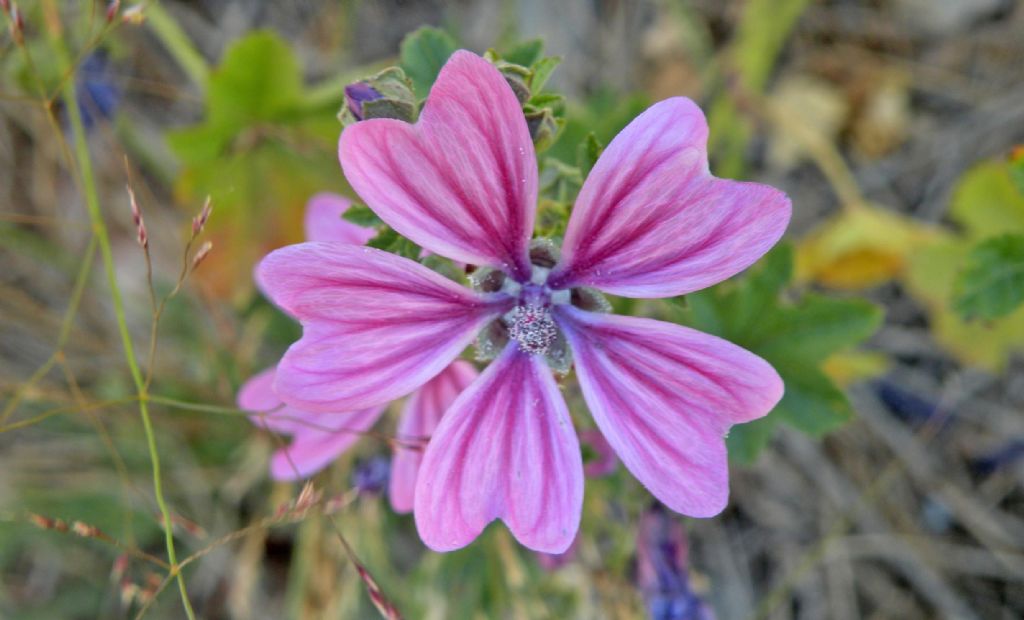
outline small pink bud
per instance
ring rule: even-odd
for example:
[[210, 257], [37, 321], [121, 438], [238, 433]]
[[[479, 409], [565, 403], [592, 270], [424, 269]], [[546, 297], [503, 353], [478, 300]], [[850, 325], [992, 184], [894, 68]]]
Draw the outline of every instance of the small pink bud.
[[5, 14], [10, 14], [11, 7], [10, 0], [0, 0], [0, 6]]
[[126, 554], [120, 554], [115, 560], [111, 572], [111, 582], [117, 582], [121, 580], [127, 570], [129, 563], [129, 556]]
[[112, 0], [107, 4], [106, 15], [106, 20], [108, 24], [113, 22], [113, 21], [117, 16], [119, 12], [121, 3], [120, 0]]
[[12, 3], [9, 11], [11, 22], [10, 26], [12, 37], [17, 44], [22, 44], [24, 40], [23, 36], [25, 23], [21, 12], [17, 5]]
[[193, 237], [197, 236], [203, 229], [212, 211], [211, 197], [208, 195], [199, 214], [192, 219], [192, 233]]
[[192, 270], [196, 269], [212, 250], [214, 244], [210, 241], [205, 241], [195, 254], [192, 260], [191, 268]]
[[140, 246], [144, 249], [148, 249], [148, 234], [133, 190], [130, 185], [126, 185], [130, 200], [130, 205], [133, 221], [137, 229], [137, 240]]

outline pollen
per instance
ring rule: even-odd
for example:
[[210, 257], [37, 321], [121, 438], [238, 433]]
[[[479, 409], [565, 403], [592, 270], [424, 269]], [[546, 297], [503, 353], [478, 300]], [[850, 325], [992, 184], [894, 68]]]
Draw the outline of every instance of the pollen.
[[534, 305], [519, 305], [507, 316], [509, 324], [509, 337], [518, 342], [520, 349], [528, 353], [537, 354], [546, 354], [559, 335], [558, 328], [545, 307]]

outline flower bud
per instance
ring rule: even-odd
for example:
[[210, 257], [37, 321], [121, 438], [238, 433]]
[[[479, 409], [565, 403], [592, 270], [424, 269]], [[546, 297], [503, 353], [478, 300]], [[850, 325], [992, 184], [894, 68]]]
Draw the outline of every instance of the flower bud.
[[120, 0], [111, 0], [107, 6], [105, 15], [107, 23], [112, 23], [117, 16], [119, 12], [121, 3]]
[[659, 504], [655, 504], [640, 517], [637, 540], [636, 575], [637, 583], [652, 619], [684, 618], [694, 620], [715, 620], [714, 612], [691, 588], [688, 561], [688, 542], [685, 531], [680, 521]]
[[192, 236], [194, 237], [198, 235], [203, 229], [212, 211], [211, 199], [208, 195], [199, 214], [194, 217], [192, 221]]
[[195, 270], [208, 255], [212, 251], [213, 243], [208, 240], [202, 244], [193, 257], [191, 265], [191, 270]]
[[24, 27], [25, 25], [23, 16], [17, 4], [12, 3], [9, 8], [10, 22], [10, 29], [12, 38], [16, 44], [20, 45], [24, 43]]
[[131, 185], [126, 186], [130, 200], [130, 206], [133, 222], [137, 230], [137, 240], [140, 246], [144, 249], [148, 249], [148, 235], [144, 221]]
[[376, 118], [391, 118], [413, 123], [417, 114], [416, 100], [410, 84], [403, 71], [397, 67], [390, 67], [375, 75], [360, 81], [345, 86], [345, 105], [337, 116], [344, 127], [356, 122]]
[[562, 122], [556, 118], [550, 108], [537, 109], [527, 105], [524, 111], [531, 137], [537, 151], [542, 151], [553, 144], [561, 128]]
[[383, 456], [376, 456], [357, 463], [352, 473], [352, 484], [360, 493], [371, 494], [380, 494], [386, 489], [390, 473], [390, 460]]

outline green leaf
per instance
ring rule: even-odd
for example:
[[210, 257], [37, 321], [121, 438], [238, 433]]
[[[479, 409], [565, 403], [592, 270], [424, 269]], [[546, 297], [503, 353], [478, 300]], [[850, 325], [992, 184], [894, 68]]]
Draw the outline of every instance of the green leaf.
[[556, 56], [542, 58], [536, 62], [530, 67], [533, 73], [529, 85], [533, 93], [542, 91], [554, 70], [559, 66], [562, 61], [561, 57]]
[[386, 251], [414, 260], [418, 260], [422, 250], [415, 244], [399, 234], [391, 228], [385, 227], [379, 234], [368, 242], [368, 246]]
[[737, 425], [730, 430], [726, 440], [730, 459], [742, 464], [752, 464], [762, 449], [770, 440], [776, 428], [776, 421], [774, 417], [768, 416], [748, 423]]
[[442, 67], [457, 47], [455, 40], [447, 33], [434, 27], [424, 26], [409, 34], [403, 40], [400, 47], [400, 65], [412, 82], [416, 94], [420, 99], [425, 98]]
[[302, 80], [300, 67], [289, 45], [276, 34], [270, 31], [257, 31], [238, 40], [229, 47], [220, 65], [211, 75], [208, 94], [208, 117], [211, 124], [222, 124], [244, 125], [253, 121], [274, 120], [289, 112], [302, 98]]
[[751, 331], [757, 334], [756, 342], [752, 343], [760, 354], [771, 360], [783, 360], [796, 359], [818, 364], [831, 354], [860, 342], [873, 334], [882, 320], [882, 312], [877, 306], [863, 299], [837, 299], [809, 293], [795, 306], [778, 308], [771, 317], [762, 317], [760, 326]]
[[537, 38], [518, 43], [508, 51], [502, 55], [502, 59], [509, 63], [520, 65], [528, 68], [540, 59], [544, 48], [543, 39]]
[[785, 392], [783, 398], [771, 415], [795, 428], [816, 438], [836, 429], [852, 418], [852, 410], [844, 393], [817, 367], [803, 363], [797, 362], [791, 365], [766, 357], [776, 368], [785, 381]]
[[378, 216], [368, 207], [362, 204], [354, 203], [342, 215], [343, 219], [354, 224], [367, 227], [374, 227], [381, 226], [382, 222]]
[[881, 321], [882, 311], [871, 303], [858, 299], [837, 299], [810, 293], [791, 303], [784, 297], [784, 289], [792, 277], [793, 251], [788, 245], [782, 243], [741, 276], [715, 287], [687, 295], [685, 308], [676, 303], [668, 306], [670, 313], [692, 326], [724, 338], [757, 354], [773, 365], [785, 383], [785, 394], [773, 412], [756, 422], [735, 427], [730, 433], [729, 442], [732, 457], [741, 462], [750, 462], [768, 441], [776, 424], [785, 423], [811, 435], [819, 436], [836, 428], [851, 418], [852, 412], [845, 395], [821, 369], [827, 357], [861, 342], [873, 333]]
[[954, 308], [966, 320], [977, 318], [989, 320], [1002, 317], [1016, 309], [1024, 300], [1024, 234], [1000, 236], [980, 243], [972, 249], [965, 266], [958, 276], [955, 286]]
[[1019, 193], [1010, 175], [1009, 166], [1006, 161], [986, 161], [968, 170], [961, 178], [954, 192], [950, 207], [950, 217], [964, 228], [967, 238], [973, 241], [979, 241], [999, 234], [1024, 232], [1024, 194]]
[[604, 147], [593, 132], [590, 132], [585, 139], [578, 147], [577, 164], [584, 179], [588, 175], [603, 151]]

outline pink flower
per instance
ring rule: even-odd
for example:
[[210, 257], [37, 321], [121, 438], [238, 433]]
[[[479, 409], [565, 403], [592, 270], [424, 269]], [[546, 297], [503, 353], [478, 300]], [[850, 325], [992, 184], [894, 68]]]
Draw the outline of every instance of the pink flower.
[[[272, 387], [278, 369], [272, 367], [256, 375], [244, 384], [238, 395], [238, 407], [260, 413], [249, 416], [255, 424], [277, 433], [292, 436], [292, 444], [275, 452], [271, 460], [271, 476], [278, 480], [292, 480], [306, 478], [326, 467], [370, 429], [384, 412], [387, 403], [343, 413], [309, 411], [285, 404]], [[404, 406], [399, 423], [396, 453], [391, 469], [389, 495], [392, 506], [396, 512], [412, 511], [414, 486], [422, 456], [422, 449], [418, 447], [435, 429], [442, 415], [458, 394], [476, 378], [477, 372], [470, 363], [456, 360], [412, 395]], [[341, 216], [350, 205], [350, 200], [334, 194], [320, 193], [308, 201], [304, 220], [306, 237], [312, 241], [362, 245], [375, 235], [376, 231], [344, 221]]]
[[273, 300], [300, 320], [305, 331], [279, 364], [275, 387], [286, 404], [312, 411], [355, 410], [375, 406], [411, 392], [445, 368], [483, 331], [483, 350], [496, 346], [496, 359], [445, 413], [425, 452], [415, 492], [414, 513], [420, 536], [429, 547], [443, 552], [469, 544], [491, 520], [502, 519], [521, 544], [538, 551], [563, 553], [579, 529], [584, 477], [579, 442], [550, 367], [565, 369], [571, 354], [582, 391], [597, 425], [628, 469], [661, 501], [677, 512], [700, 517], [716, 515], [728, 502], [728, 475], [724, 436], [731, 425], [764, 416], [780, 400], [784, 386], [767, 362], [724, 340], [668, 322], [605, 314], [602, 293], [647, 298], [681, 295], [720, 282], [752, 264], [780, 239], [791, 214], [786, 195], [768, 186], [715, 179], [708, 171], [706, 152], [707, 125], [699, 108], [685, 97], [661, 101], [636, 118], [607, 148], [580, 190], [558, 258], [550, 246], [531, 243], [538, 189], [536, 158], [522, 111], [509, 86], [494, 66], [470, 52], [458, 51], [442, 69], [416, 125], [387, 118], [360, 122], [345, 128], [338, 149], [346, 177], [364, 201], [392, 228], [430, 251], [453, 260], [480, 266], [471, 291], [412, 261], [374, 249], [308, 242], [272, 252], [259, 267], [260, 277]]

